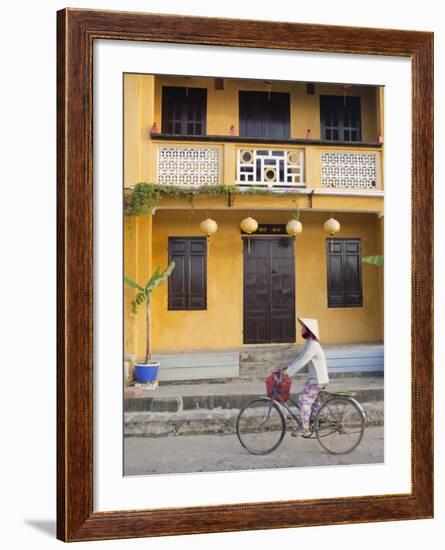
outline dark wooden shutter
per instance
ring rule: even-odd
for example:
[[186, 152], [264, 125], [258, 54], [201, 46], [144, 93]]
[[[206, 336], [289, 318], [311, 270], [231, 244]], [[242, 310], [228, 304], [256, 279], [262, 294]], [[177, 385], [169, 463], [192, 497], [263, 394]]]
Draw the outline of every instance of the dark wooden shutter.
[[362, 302], [361, 261], [360, 239], [328, 239], [327, 241], [328, 294], [328, 307], [362, 307]]
[[169, 261], [174, 261], [176, 265], [169, 279], [169, 291], [168, 304], [169, 310], [195, 310], [206, 309], [206, 239], [201, 237], [185, 238], [172, 238], [169, 238]]
[[321, 135], [323, 140], [342, 141], [361, 141], [361, 120], [360, 97], [351, 97], [347, 96], [346, 99], [342, 96], [322, 96], [320, 98], [320, 107]]
[[286, 139], [290, 138], [290, 97], [288, 93], [271, 92], [270, 95], [266, 92], [255, 92], [239, 91], [239, 131], [241, 137], [259, 137], [279, 139]]
[[202, 135], [206, 133], [206, 117], [207, 95], [207, 89], [203, 88], [169, 87], [162, 87], [162, 132], [169, 134], [196, 135]]

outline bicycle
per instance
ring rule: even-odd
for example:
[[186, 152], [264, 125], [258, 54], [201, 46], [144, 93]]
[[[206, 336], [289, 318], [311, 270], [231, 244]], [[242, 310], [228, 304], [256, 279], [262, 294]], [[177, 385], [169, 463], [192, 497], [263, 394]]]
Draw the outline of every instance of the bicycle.
[[[309, 435], [303, 437], [307, 439], [316, 438], [322, 447], [331, 454], [337, 455], [351, 453], [360, 443], [364, 434], [366, 420], [364, 411], [359, 403], [353, 397], [353, 392], [332, 392], [322, 389], [313, 405], [310, 420]], [[292, 422], [301, 427], [301, 422], [298, 403], [289, 396], [287, 401], [283, 400], [275, 384], [271, 396], [261, 396], [247, 403], [239, 412], [236, 423], [236, 433], [241, 444], [249, 453], [257, 455], [266, 455], [277, 449], [282, 442], [288, 428], [292, 428]], [[291, 407], [297, 410], [295, 414]]]

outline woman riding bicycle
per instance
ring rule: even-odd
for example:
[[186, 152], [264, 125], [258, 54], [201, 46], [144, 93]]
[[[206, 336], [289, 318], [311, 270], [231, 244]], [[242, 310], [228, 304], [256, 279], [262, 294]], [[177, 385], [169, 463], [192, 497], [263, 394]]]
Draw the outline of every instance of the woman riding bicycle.
[[313, 405], [319, 395], [320, 391], [324, 390], [329, 381], [327, 366], [325, 355], [319, 341], [319, 332], [318, 323], [317, 319], [297, 318], [302, 326], [302, 336], [306, 341], [302, 353], [291, 362], [285, 369], [289, 375], [292, 375], [309, 363], [308, 377], [303, 390], [299, 395], [298, 402], [301, 415], [302, 426], [297, 428], [292, 431], [292, 436], [302, 435], [307, 437], [311, 434], [309, 427], [310, 418]]

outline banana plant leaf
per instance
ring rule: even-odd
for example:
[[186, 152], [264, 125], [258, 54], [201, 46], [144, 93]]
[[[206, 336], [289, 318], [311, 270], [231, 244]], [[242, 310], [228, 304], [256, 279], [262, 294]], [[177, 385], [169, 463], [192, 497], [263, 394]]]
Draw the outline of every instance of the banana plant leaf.
[[375, 255], [371, 256], [366, 256], [362, 258], [362, 262], [366, 263], [379, 266], [383, 266], [384, 264], [384, 257], [381, 255]]
[[175, 266], [175, 262], [171, 262], [161, 274], [160, 267], [157, 267], [153, 274], [151, 275], [144, 288], [130, 278], [124, 275], [124, 282], [131, 287], [139, 291], [131, 302], [131, 309], [132, 313], [136, 314], [139, 306], [143, 303], [148, 303], [152, 292], [156, 287], [164, 283], [171, 274]]
[[133, 288], [137, 289], [141, 291], [142, 291], [146, 290], [130, 278], [126, 276], [124, 276], [124, 280], [127, 285]]
[[148, 288], [152, 286], [158, 277], [159, 277], [160, 267], [158, 266], [153, 274], [148, 281], [145, 287], [146, 292]]

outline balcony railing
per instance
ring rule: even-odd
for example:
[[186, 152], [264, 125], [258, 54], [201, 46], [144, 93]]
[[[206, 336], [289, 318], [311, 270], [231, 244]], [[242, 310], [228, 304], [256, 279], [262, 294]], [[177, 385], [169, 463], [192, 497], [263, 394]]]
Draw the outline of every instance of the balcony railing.
[[195, 186], [225, 184], [246, 187], [250, 186], [283, 189], [304, 187], [318, 189], [351, 191], [383, 191], [382, 168], [382, 152], [380, 147], [345, 145], [332, 144], [333, 146], [312, 144], [294, 146], [289, 145], [241, 143], [225, 142], [218, 143], [202, 142], [195, 143], [187, 142], [153, 143], [157, 157], [155, 180], [161, 184], [183, 186]]
[[239, 185], [246, 185], [276, 187], [287, 187], [304, 186], [304, 154], [303, 150], [291, 149], [247, 148], [237, 149], [237, 170], [236, 183]]
[[321, 153], [321, 181], [322, 187], [342, 189], [364, 189], [362, 190], [376, 189], [377, 181], [377, 153], [353, 152], [332, 152], [328, 151]]
[[220, 148], [216, 147], [205, 147], [183, 146], [176, 145], [159, 147], [158, 152], [157, 167], [158, 171], [157, 176], [158, 183], [171, 185], [186, 186], [213, 185], [220, 183]]

